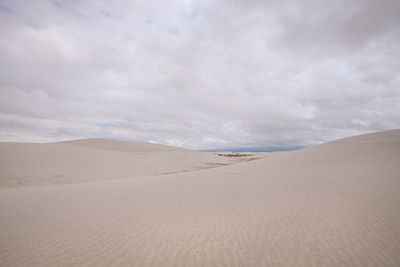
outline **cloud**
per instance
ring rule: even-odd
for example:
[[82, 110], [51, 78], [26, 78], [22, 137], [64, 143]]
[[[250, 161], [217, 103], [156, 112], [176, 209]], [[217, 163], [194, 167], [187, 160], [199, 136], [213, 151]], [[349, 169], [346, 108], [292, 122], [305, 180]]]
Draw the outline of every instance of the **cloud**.
[[306, 146], [350, 135], [400, 127], [400, 52], [399, 1], [271, 1], [114, 1], [42, 1], [4, 1], [0, 8], [0, 60], [0, 140], [5, 141], [51, 141], [82, 138], [104, 137], [157, 142], [199, 149], [237, 147], [281, 147]]

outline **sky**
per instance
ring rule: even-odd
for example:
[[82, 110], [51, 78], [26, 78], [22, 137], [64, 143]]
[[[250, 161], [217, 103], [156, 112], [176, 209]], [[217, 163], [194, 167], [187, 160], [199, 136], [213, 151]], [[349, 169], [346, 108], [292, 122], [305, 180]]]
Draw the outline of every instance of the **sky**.
[[396, 0], [292, 0], [287, 1], [271, 0], [179, 0], [108, 1], [94, 0], [20, 0], [0, 0], [0, 141], [47, 142], [87, 138], [110, 138], [160, 143], [196, 149], [251, 148], [280, 148], [309, 146], [344, 137], [371, 132], [400, 128], [400, 1]]

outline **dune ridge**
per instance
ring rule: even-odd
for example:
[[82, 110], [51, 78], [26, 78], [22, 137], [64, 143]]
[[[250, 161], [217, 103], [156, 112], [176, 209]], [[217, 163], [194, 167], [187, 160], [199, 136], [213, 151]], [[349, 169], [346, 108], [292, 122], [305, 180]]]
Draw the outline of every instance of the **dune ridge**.
[[191, 172], [82, 183], [34, 187], [0, 188], [0, 266], [400, 266], [400, 129], [344, 139], [301, 150], [274, 154], [258, 160]]
[[[102, 180], [128, 178], [184, 172], [227, 165], [239, 162], [244, 159], [230, 159], [218, 156], [214, 153], [207, 153], [181, 148], [151, 143], [115, 140], [109, 139], [85, 139], [64, 142], [40, 144], [36, 143], [0, 143], [0, 187], [13, 187], [39, 185], [64, 184], [90, 182]], [[257, 157], [264, 156], [260, 152]]]

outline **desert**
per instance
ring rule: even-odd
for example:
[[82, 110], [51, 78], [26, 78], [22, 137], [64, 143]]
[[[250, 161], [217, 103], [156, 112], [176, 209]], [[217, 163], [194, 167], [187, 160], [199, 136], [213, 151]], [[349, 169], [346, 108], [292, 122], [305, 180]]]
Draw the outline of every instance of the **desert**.
[[400, 266], [400, 0], [332, 0], [320, 1], [298, 0], [203, 1], [199, 0], [85, 0], [0, 0], [0, 267], [50, 266], [219, 267]]
[[[264, 153], [258, 159], [231, 162], [229, 157], [219, 156], [210, 152], [200, 152], [159, 145], [121, 141], [99, 140], [74, 141], [69, 143], [41, 144], [0, 143], [0, 266], [398, 266], [400, 262], [400, 129], [342, 139], [295, 151]], [[74, 157], [60, 155], [67, 152], [77, 156], [76, 162], [64, 162]], [[55, 173], [65, 175], [61, 183]], [[81, 169], [75, 174], [70, 166]], [[57, 153], [57, 160], [50, 154]]]

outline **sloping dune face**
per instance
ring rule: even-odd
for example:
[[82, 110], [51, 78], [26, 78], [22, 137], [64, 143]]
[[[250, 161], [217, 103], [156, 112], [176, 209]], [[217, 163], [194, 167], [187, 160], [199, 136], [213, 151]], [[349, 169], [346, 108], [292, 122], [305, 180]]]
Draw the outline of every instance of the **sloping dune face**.
[[0, 189], [0, 266], [400, 266], [400, 131], [396, 130], [340, 140], [298, 151], [274, 154], [263, 159], [193, 172], [66, 185], [7, 188]]
[[102, 180], [137, 177], [194, 170], [233, 163], [225, 158], [219, 157], [212, 153], [205, 153], [174, 147], [156, 144], [140, 142], [122, 141], [106, 139], [88, 139], [82, 140], [44, 144], [20, 143], [0, 143], [0, 187], [7, 187], [75, 183], [81, 183]]
[[151, 152], [174, 151], [191, 151], [186, 149], [177, 147], [170, 146], [151, 143], [130, 141], [125, 141], [109, 139], [85, 139], [81, 140], [77, 140], [73, 141], [61, 142], [61, 144], [71, 144], [80, 146], [84, 147], [95, 148], [102, 150], [114, 151], [135, 152]]

